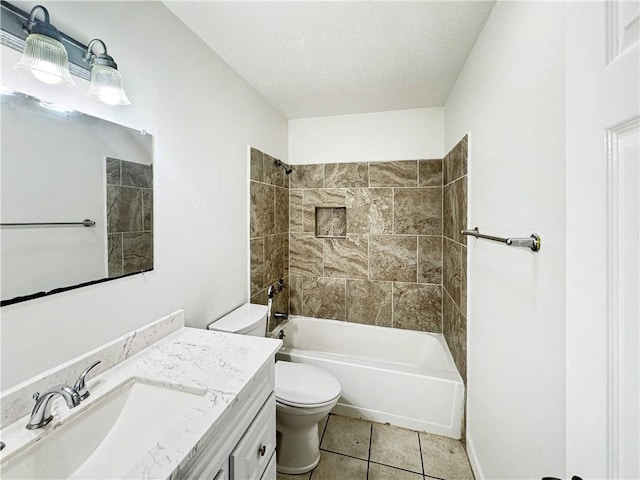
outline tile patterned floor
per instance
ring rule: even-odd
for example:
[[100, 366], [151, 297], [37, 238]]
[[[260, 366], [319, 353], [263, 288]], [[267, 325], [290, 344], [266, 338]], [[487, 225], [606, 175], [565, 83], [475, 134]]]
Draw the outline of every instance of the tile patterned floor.
[[456, 480], [473, 480], [473, 475], [466, 455], [462, 445], [459, 441], [439, 436], [332, 414], [320, 424], [321, 446], [321, 461], [314, 471], [303, 475], [288, 475], [278, 474], [277, 480], [429, 480], [433, 479]]

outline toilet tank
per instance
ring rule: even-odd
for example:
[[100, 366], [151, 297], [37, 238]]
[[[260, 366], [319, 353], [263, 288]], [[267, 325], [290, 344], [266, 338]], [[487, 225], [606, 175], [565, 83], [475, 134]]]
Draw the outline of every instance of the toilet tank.
[[255, 336], [265, 336], [267, 323], [267, 306], [249, 303], [246, 303], [215, 321], [208, 326], [208, 330], [213, 330]]

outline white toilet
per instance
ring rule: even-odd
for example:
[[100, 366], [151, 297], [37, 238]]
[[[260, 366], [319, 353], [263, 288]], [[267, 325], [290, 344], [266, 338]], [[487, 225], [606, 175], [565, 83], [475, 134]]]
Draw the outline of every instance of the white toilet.
[[[328, 414], [340, 398], [340, 385], [337, 379], [327, 372], [314, 366], [304, 364], [281, 361], [277, 361], [275, 365], [276, 427], [279, 435], [277, 453], [277, 472], [288, 474], [302, 474], [310, 471], [317, 466], [320, 459], [318, 422]], [[245, 304], [209, 325], [208, 329], [248, 335], [265, 336], [267, 321], [267, 306], [250, 304]]]

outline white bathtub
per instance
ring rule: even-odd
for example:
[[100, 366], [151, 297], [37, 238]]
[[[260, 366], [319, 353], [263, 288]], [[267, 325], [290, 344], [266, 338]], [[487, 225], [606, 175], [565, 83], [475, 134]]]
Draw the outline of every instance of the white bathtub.
[[278, 359], [315, 365], [333, 374], [341, 383], [341, 397], [333, 412], [338, 414], [380, 422], [460, 439], [464, 394], [464, 386], [442, 335], [297, 316], [291, 316], [289, 321], [276, 328], [274, 334], [284, 329], [284, 346], [277, 355]]

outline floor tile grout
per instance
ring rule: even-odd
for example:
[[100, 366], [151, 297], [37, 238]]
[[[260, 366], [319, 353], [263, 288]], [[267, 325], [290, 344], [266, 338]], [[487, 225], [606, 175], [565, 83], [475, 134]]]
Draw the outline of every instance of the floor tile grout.
[[418, 441], [420, 457], [420, 464], [421, 464], [423, 479], [425, 476], [424, 461], [422, 452], [420, 435], [419, 434], [417, 431], [416, 433], [418, 437]]
[[[361, 461], [366, 461], [366, 474], [365, 479], [369, 480], [371, 468], [371, 464], [379, 465], [388, 468], [416, 475], [422, 478], [422, 480], [447, 480], [443, 478], [431, 475], [427, 475], [424, 460], [425, 460], [422, 448], [422, 439], [419, 431], [413, 431], [418, 437], [418, 442], [420, 465], [421, 473], [416, 471], [372, 460], [373, 434], [373, 426], [377, 423], [362, 419], [358, 419], [369, 424], [369, 442], [366, 460], [360, 457], [355, 456], [331, 450], [324, 448], [320, 448], [321, 451], [329, 454]], [[321, 445], [329, 429], [329, 423], [333, 414], [329, 414], [320, 434], [319, 444]], [[309, 473], [308, 480], [312, 480], [314, 477], [315, 469]], [[332, 426], [332, 431], [338, 428], [338, 424]]]
[[373, 431], [373, 425], [370, 421], [370, 437], [368, 453], [367, 462], [367, 473], [366, 480], [370, 479], [369, 478], [369, 471], [371, 456], [372, 439]]

